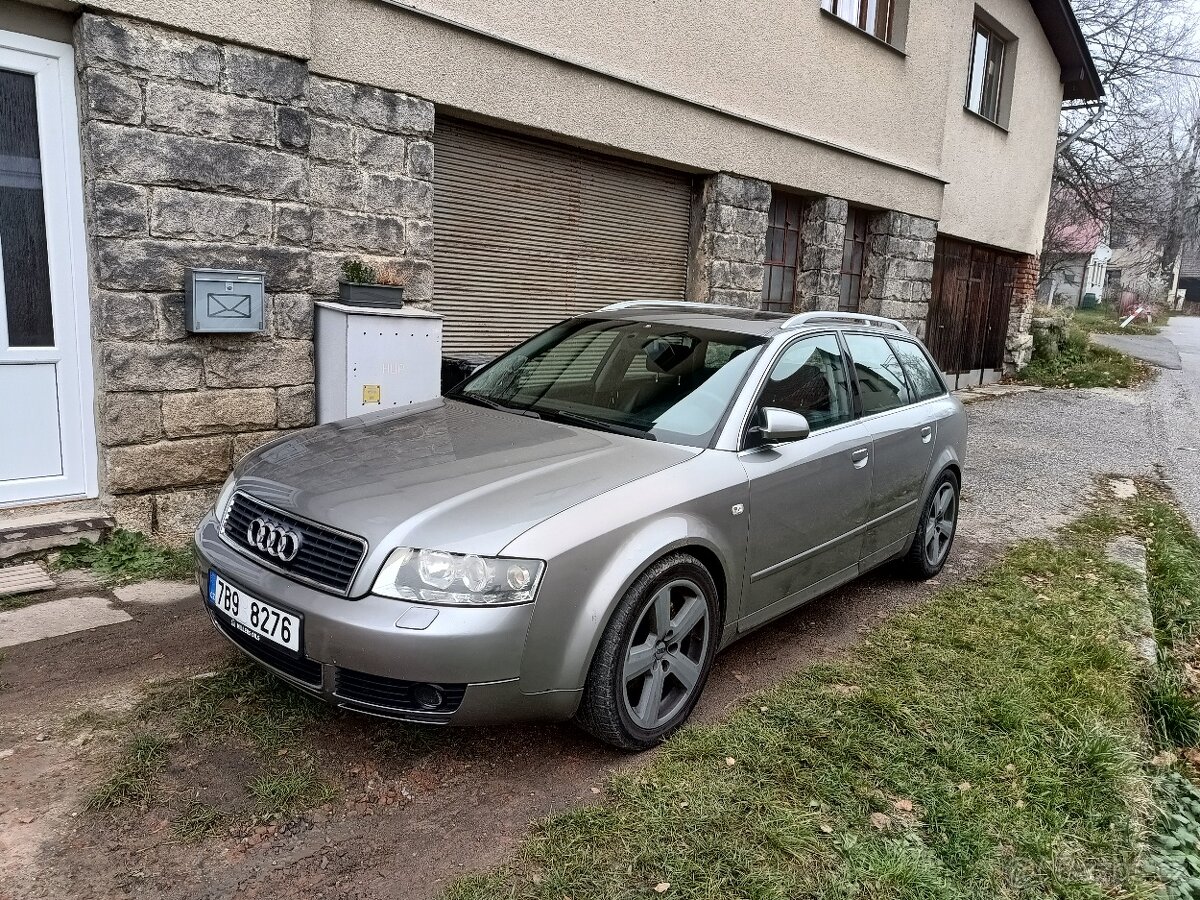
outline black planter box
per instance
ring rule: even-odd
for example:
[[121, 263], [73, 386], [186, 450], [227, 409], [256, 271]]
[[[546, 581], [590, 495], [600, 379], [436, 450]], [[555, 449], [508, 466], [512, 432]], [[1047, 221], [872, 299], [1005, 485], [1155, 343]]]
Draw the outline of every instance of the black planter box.
[[404, 307], [404, 288], [400, 286], [346, 282], [339, 281], [339, 298], [341, 303], [349, 306], [396, 309]]

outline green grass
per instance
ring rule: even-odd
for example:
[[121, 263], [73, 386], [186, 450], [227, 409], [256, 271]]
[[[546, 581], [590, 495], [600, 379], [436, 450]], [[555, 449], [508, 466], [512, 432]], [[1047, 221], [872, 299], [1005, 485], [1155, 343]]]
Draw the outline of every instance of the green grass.
[[184, 579], [192, 576], [194, 556], [190, 548], [178, 549], [158, 545], [142, 533], [118, 529], [99, 542], [86, 541], [63, 550], [55, 560], [54, 568], [58, 570], [73, 569], [89, 569], [107, 584], [119, 584], [151, 579]]
[[288, 768], [259, 776], [250, 782], [249, 789], [255, 800], [260, 814], [273, 817], [294, 815], [298, 811], [328, 802], [334, 795], [333, 789], [319, 777], [310, 761], [293, 763]]
[[[511, 869], [461, 881], [448, 894], [459, 900], [499, 897], [614, 900], [652, 896], [660, 883], [671, 898], [1024, 898], [1095, 898], [1124, 895], [1137, 878], [1137, 824], [1149, 800], [1135, 666], [1122, 637], [1135, 614], [1128, 599], [1129, 571], [1102, 558], [1103, 543], [1073, 536], [1060, 544], [1022, 543], [974, 582], [942, 592], [921, 608], [877, 630], [841, 664], [814, 667], [756, 698], [721, 725], [687, 727], [644, 767], [612, 778], [605, 803], [543, 821]], [[1107, 529], [1103, 522], [1091, 523], [1093, 534]]]
[[1102, 306], [1089, 309], [1078, 308], [1074, 312], [1072, 321], [1087, 332], [1096, 333], [1129, 334], [1144, 335], [1157, 334], [1161, 327], [1154, 325], [1147, 325], [1140, 319], [1138, 324], [1131, 324], [1125, 328], [1121, 328], [1120, 324], [1124, 318], [1115, 311], [1106, 306]]
[[159, 734], [145, 733], [133, 738], [124, 748], [119, 758], [119, 762], [113, 774], [94, 790], [87, 801], [87, 808], [94, 810], [107, 810], [127, 804], [145, 802], [151, 795], [156, 777], [166, 764], [169, 741]]
[[1068, 329], [1066, 337], [1056, 356], [1048, 355], [1044, 346], [1035, 344], [1033, 359], [1021, 372], [1018, 380], [1024, 383], [1061, 388], [1130, 387], [1142, 382], [1150, 376], [1150, 369], [1143, 363], [1117, 351], [1090, 343], [1087, 331], [1072, 324]]
[[216, 832], [227, 824], [226, 816], [221, 810], [208, 804], [196, 801], [189, 804], [175, 820], [172, 827], [175, 834], [185, 840], [198, 840]]

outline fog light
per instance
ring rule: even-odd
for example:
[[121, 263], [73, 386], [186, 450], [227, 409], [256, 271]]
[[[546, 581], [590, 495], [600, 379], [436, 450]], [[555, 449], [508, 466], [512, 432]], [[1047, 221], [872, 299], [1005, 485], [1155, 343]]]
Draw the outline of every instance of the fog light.
[[433, 710], [439, 708], [443, 705], [445, 698], [441, 689], [434, 685], [428, 684], [417, 684], [412, 691], [413, 698], [418, 705], [426, 709]]

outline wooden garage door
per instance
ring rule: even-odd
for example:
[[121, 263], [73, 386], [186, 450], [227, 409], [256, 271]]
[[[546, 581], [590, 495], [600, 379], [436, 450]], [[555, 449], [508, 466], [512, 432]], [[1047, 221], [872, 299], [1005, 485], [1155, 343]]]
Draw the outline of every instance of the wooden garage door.
[[988, 373], [998, 373], [1003, 367], [1005, 341], [1018, 261], [1017, 257], [991, 248], [939, 236], [936, 243], [933, 289], [927, 332], [927, 345], [944, 372], [951, 376], [959, 375], [957, 387], [967, 387], [969, 380], [978, 383], [986, 378]]
[[624, 299], [680, 300], [685, 295], [691, 203], [691, 178], [669, 171], [462, 122], [439, 120], [435, 138], [435, 310], [445, 316], [444, 353], [451, 354], [500, 352], [561, 319]]

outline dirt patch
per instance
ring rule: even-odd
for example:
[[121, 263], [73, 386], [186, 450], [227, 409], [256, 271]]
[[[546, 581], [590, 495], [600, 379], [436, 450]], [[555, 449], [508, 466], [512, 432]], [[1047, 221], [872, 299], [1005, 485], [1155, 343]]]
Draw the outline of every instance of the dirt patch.
[[[437, 896], [454, 877], [501, 863], [528, 833], [530, 822], [556, 811], [602, 798], [596, 791], [615, 768], [639, 765], [646, 755], [627, 756], [600, 745], [569, 724], [471, 729], [415, 728], [322, 708], [300, 736], [334, 799], [279, 820], [255, 820], [247, 774], [274, 762], [263, 748], [210, 735], [184, 735], [158, 778], [152, 804], [97, 813], [84, 811], [84, 803], [123, 738], [105, 731], [113, 710], [127, 710], [146, 684], [219, 667], [234, 654], [214, 631], [198, 601], [170, 606], [129, 606], [135, 623], [15, 649], [2, 668], [13, 688], [0, 695], [6, 722], [20, 723], [0, 736], [14, 754], [0, 761], [0, 845], [6, 850], [3, 877], [15, 897], [155, 896], [171, 900], [201, 896], [251, 898], [317, 896], [426, 898]], [[991, 553], [988, 548], [961, 539], [950, 564], [938, 581], [917, 585], [881, 571], [815, 602], [737, 643], [719, 658], [696, 715], [709, 721], [793, 670], [840, 652], [881, 620], [981, 567]], [[200, 839], [181, 837], [179, 823], [195, 810], [219, 809], [224, 819]]]

